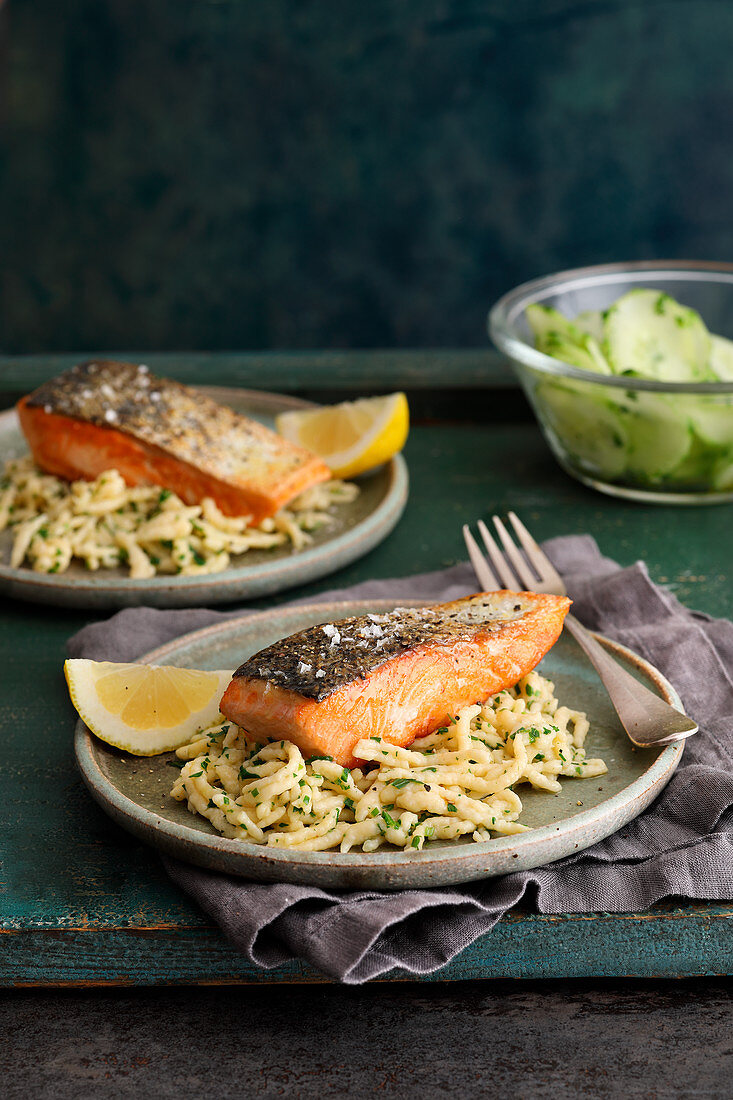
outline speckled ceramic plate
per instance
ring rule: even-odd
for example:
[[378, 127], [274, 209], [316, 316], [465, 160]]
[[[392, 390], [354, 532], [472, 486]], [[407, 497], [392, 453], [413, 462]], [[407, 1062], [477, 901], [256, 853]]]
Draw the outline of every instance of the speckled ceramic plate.
[[[421, 852], [383, 848], [373, 853], [328, 851], [309, 853], [273, 849], [219, 836], [205, 819], [191, 815], [184, 806], [168, 796], [176, 775], [171, 766], [174, 754], [142, 759], [118, 752], [95, 738], [81, 721], [77, 725], [75, 743], [77, 761], [90, 792], [108, 814], [138, 838], [172, 855], [202, 866], [258, 880], [307, 883], [336, 888], [394, 889], [446, 885], [535, 867], [576, 852], [613, 833], [645, 809], [670, 779], [683, 753], [682, 743], [659, 750], [634, 750], [620, 724], [597, 675], [571, 637], [565, 632], [539, 668], [555, 682], [558, 697], [569, 706], [587, 711], [591, 726], [588, 742], [590, 754], [605, 759], [609, 774], [593, 779], [565, 779], [562, 792], [556, 795], [522, 788], [523, 820], [533, 831], [480, 843], [464, 840], [431, 843]], [[409, 599], [312, 605], [266, 611], [192, 633], [147, 654], [146, 661], [190, 667], [232, 669], [261, 648], [310, 625], [368, 611], [381, 612], [418, 601]], [[598, 637], [642, 681], [678, 708], [681, 704], [673, 688], [657, 670], [627, 649]]]
[[[134, 606], [177, 607], [203, 605], [263, 596], [330, 574], [367, 553], [391, 532], [404, 510], [408, 493], [408, 476], [405, 462], [399, 455], [382, 468], [357, 480], [361, 491], [355, 501], [334, 508], [334, 523], [313, 535], [313, 542], [305, 549], [297, 552], [288, 547], [248, 551], [233, 568], [209, 576], [162, 576], [139, 580], [131, 580], [124, 569], [109, 569], [91, 573], [77, 562], [62, 575], [35, 574], [30, 567], [10, 568], [9, 562], [12, 539], [9, 532], [0, 533], [0, 593], [45, 604], [101, 609]], [[277, 413], [312, 405], [294, 398], [264, 392], [213, 387], [200, 387], [208, 395], [272, 427]], [[0, 414], [0, 470], [7, 459], [28, 453], [14, 409]]]

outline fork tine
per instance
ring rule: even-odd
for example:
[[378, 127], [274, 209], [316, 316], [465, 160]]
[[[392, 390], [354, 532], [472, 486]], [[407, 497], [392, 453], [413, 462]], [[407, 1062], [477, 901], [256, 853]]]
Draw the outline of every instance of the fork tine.
[[514, 512], [510, 511], [508, 517], [521, 544], [529, 560], [535, 569], [541, 581], [563, 584], [562, 579], [530, 533]]
[[504, 588], [511, 590], [517, 588], [517, 579], [512, 572], [484, 522], [479, 519], [478, 527], [492, 565]]
[[537, 578], [527, 564], [508, 533], [503, 523], [499, 517], [494, 515], [492, 519], [500, 538], [507, 556], [510, 560], [522, 584], [528, 589], [532, 589], [537, 582]]
[[463, 525], [463, 535], [470, 559], [479, 582], [485, 591], [491, 591], [501, 588], [500, 584], [490, 568], [479, 547], [471, 533], [468, 525]]

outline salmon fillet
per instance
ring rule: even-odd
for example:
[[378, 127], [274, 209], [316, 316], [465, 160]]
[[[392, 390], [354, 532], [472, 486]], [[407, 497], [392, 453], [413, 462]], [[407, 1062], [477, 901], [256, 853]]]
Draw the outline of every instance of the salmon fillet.
[[281, 438], [263, 425], [213, 401], [200, 392], [172, 380], [157, 378], [144, 366], [107, 360], [79, 364], [41, 386], [17, 404], [20, 424], [38, 467], [66, 480], [93, 479], [106, 470], [115, 467], [128, 485], [153, 484], [173, 490], [188, 504], [198, 503], [205, 497], [212, 497], [221, 511], [230, 516], [249, 515], [255, 523], [271, 515], [304, 490], [331, 477], [330, 468], [316, 455]]
[[237, 669], [223, 697], [220, 711], [253, 737], [289, 740], [297, 745], [305, 757], [326, 754], [345, 767], [355, 765], [354, 747], [361, 738], [380, 737], [402, 747], [442, 726], [464, 706], [484, 701], [531, 671], [558, 638], [571, 601], [565, 597], [503, 590], [492, 593], [481, 593], [449, 603], [419, 608], [399, 608], [387, 614], [358, 616], [308, 628], [257, 653]]

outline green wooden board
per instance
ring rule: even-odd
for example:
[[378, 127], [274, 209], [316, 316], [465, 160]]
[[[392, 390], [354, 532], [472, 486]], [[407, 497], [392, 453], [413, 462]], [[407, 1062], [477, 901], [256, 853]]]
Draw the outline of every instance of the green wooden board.
[[[146, 363], [153, 372], [188, 383], [228, 385], [265, 389], [277, 392], [307, 389], [362, 390], [426, 389], [453, 387], [503, 387], [516, 385], [512, 369], [499, 353], [488, 346], [474, 349], [427, 349], [419, 351], [382, 350], [299, 352], [174, 352], [107, 351], [97, 353], [97, 357]], [[0, 356], [0, 392], [24, 393], [76, 363], [95, 358], [95, 353], [87, 352], [26, 356]]]
[[[501, 920], [490, 933], [479, 938], [449, 965], [424, 977], [422, 981], [604, 977], [668, 978], [730, 974], [733, 967], [732, 906], [700, 905], [694, 906], [658, 906], [648, 914], [588, 914], [553, 916], [514, 911]], [[31, 929], [0, 935], [0, 985], [7, 987], [38, 986], [130, 986], [202, 984], [319, 983], [327, 981], [321, 973], [298, 961], [266, 970], [252, 965], [199, 915], [166, 923], [93, 928]], [[414, 976], [395, 972], [385, 980], [414, 980]]]
[[[123, 833], [92, 803], [74, 769], [72, 751], [73, 712], [66, 695], [61, 669], [66, 638], [90, 619], [90, 614], [7, 601], [0, 609], [3, 768], [0, 772], [0, 834], [5, 851], [0, 894], [0, 981], [6, 984], [131, 983], [258, 981], [264, 975], [246, 964], [164, 874], [156, 856]], [[405, 515], [389, 539], [363, 559], [331, 577], [296, 590], [304, 597], [371, 577], [399, 576], [449, 565], [464, 557], [459, 525], [513, 506], [540, 538], [576, 532], [592, 532], [605, 553], [625, 564], [644, 558], [654, 579], [668, 584], [683, 602], [716, 615], [733, 615], [733, 593], [728, 572], [733, 511], [724, 505], [695, 509], [635, 505], [600, 496], [572, 481], [554, 465], [534, 424], [416, 426], [405, 450], [411, 474], [411, 495]], [[440, 978], [723, 974], [733, 972], [729, 906], [658, 907], [645, 914], [554, 917], [512, 914], [435, 977]], [[315, 972], [295, 964], [263, 977], [267, 980], [321, 980]], [[250, 605], [264, 608], [278, 601], [273, 598]]]

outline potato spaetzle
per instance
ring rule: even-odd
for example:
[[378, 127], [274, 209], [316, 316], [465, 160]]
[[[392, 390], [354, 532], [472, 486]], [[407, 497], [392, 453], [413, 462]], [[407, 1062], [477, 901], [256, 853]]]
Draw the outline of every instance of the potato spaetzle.
[[131, 578], [146, 578], [161, 574], [195, 575], [221, 572], [236, 558], [253, 549], [267, 549], [291, 543], [296, 551], [307, 545], [313, 531], [333, 521], [332, 507], [354, 500], [360, 491], [354, 483], [333, 480], [310, 487], [270, 518], [252, 526], [248, 516], [232, 517], [224, 515], [210, 497], [199, 505], [187, 506], [176, 494], [156, 486], [128, 487], [119, 473], [111, 468], [92, 481], [80, 480], [68, 482], [40, 471], [29, 457], [7, 461], [0, 485], [0, 531], [9, 528], [13, 535], [10, 563], [15, 568], [27, 561], [37, 573], [64, 573], [75, 558], [91, 570], [127, 565]]
[[224, 721], [203, 731], [176, 752], [183, 765], [171, 793], [176, 800], [186, 801], [190, 812], [203, 815], [222, 835], [271, 846], [313, 851], [329, 849], [373, 851], [386, 843], [403, 848], [421, 849], [426, 842], [470, 835], [476, 842], [526, 829], [518, 819], [523, 807], [515, 788], [522, 783], [550, 792], [560, 791], [560, 777], [593, 777], [607, 772], [603, 760], [586, 758], [584, 744], [589, 727], [585, 714], [559, 704], [552, 683], [534, 670], [511, 689], [502, 691], [483, 705], [466, 706], [449, 725], [415, 741], [409, 748], [399, 748], [377, 737], [358, 742], [355, 753], [365, 766], [348, 770], [327, 757], [304, 759], [297, 746], [285, 740], [254, 744], [240, 728]]

